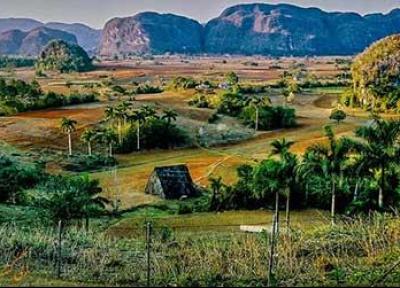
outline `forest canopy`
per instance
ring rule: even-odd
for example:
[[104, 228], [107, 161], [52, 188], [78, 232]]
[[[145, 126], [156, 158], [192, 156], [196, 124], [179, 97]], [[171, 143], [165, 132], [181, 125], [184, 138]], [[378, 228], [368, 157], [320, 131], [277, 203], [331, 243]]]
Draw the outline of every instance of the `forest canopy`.
[[37, 71], [55, 70], [63, 73], [78, 72], [82, 72], [89, 71], [93, 68], [92, 61], [86, 52], [80, 46], [60, 40], [56, 40], [49, 43], [43, 50], [40, 54], [38, 59], [37, 66]]
[[384, 110], [389, 109], [399, 108], [400, 92], [400, 35], [393, 35], [377, 42], [367, 49], [355, 59], [352, 70], [354, 85], [354, 92], [355, 100], [362, 106], [366, 108], [379, 108]]

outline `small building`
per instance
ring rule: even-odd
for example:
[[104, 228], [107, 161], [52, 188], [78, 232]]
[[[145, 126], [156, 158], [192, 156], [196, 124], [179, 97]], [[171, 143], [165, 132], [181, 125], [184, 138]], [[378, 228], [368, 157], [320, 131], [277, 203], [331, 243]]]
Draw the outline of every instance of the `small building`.
[[183, 197], [194, 197], [198, 194], [190, 174], [188, 167], [185, 165], [174, 165], [176, 166], [156, 167], [150, 177], [146, 186], [145, 193], [159, 196], [164, 199], [180, 199]]

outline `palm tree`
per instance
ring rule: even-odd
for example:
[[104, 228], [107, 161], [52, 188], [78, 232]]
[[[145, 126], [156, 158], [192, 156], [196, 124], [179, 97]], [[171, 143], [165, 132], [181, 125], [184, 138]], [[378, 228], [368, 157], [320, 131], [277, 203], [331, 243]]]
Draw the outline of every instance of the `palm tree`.
[[210, 208], [218, 212], [219, 208], [220, 205], [217, 202], [217, 198], [221, 193], [221, 191], [224, 186], [221, 176], [217, 178], [211, 178], [209, 179], [210, 185], [212, 192], [212, 197], [210, 205]]
[[248, 98], [245, 102], [247, 102], [245, 104], [255, 109], [255, 131], [257, 132], [259, 129], [259, 111], [260, 107], [262, 107], [266, 105], [271, 105], [271, 101], [269, 97], [261, 96], [257, 97], [253, 96], [255, 97]]
[[177, 115], [176, 111], [172, 110], [173, 109], [163, 110], [164, 116], [163, 114], [162, 119], [167, 121], [168, 125], [170, 125], [172, 121], [176, 121], [177, 119], [178, 113]]
[[111, 121], [111, 122], [115, 121], [116, 115], [116, 109], [112, 106], [107, 106], [105, 110], [105, 117], [106, 121]]
[[72, 132], [76, 131], [76, 127], [77, 121], [67, 118], [63, 117], [61, 121], [60, 127], [63, 132], [68, 134], [68, 140], [69, 156], [72, 156]]
[[141, 125], [145, 122], [146, 118], [144, 113], [140, 110], [136, 110], [133, 114], [129, 116], [129, 120], [136, 122], [137, 128], [137, 150], [140, 151], [140, 129]]
[[283, 90], [282, 94], [283, 94], [285, 106], [287, 106], [288, 103], [294, 100], [296, 94], [301, 92], [300, 88], [298, 85], [296, 80], [295, 79], [288, 80], [286, 80], [286, 86]]
[[109, 157], [113, 157], [113, 146], [117, 143], [118, 139], [118, 135], [115, 133], [113, 129], [109, 128], [108, 128], [104, 130], [100, 135], [102, 142], [108, 145], [108, 153]]
[[386, 173], [390, 165], [398, 161], [400, 153], [400, 149], [398, 141], [400, 134], [400, 121], [398, 120], [385, 121], [377, 116], [374, 116], [373, 123], [368, 126], [364, 126], [356, 130], [356, 135], [364, 140], [364, 142], [358, 144], [358, 148], [365, 166], [379, 173], [379, 185], [378, 206], [382, 209], [384, 205], [384, 201], [386, 178]]
[[306, 154], [311, 153], [314, 157], [307, 157], [304, 159], [308, 160], [312, 159], [312, 162], [303, 162], [302, 164], [306, 170], [316, 170], [319, 168], [321, 172], [330, 178], [331, 186], [331, 221], [333, 226], [335, 224], [336, 212], [336, 200], [338, 179], [341, 183], [344, 171], [344, 166], [348, 160], [350, 151], [353, 149], [353, 141], [344, 137], [337, 140], [332, 129], [330, 126], [325, 126], [325, 134], [328, 138], [329, 142], [327, 146], [318, 144], [309, 148]]
[[87, 129], [82, 133], [81, 138], [81, 140], [88, 145], [88, 155], [91, 156], [92, 154], [92, 143], [96, 138], [97, 133], [95, 130], [91, 129]]
[[296, 177], [297, 157], [288, 150], [294, 145], [294, 141], [288, 141], [284, 138], [281, 140], [276, 140], [272, 142], [271, 146], [273, 147], [272, 151], [272, 155], [279, 155], [281, 159], [282, 165], [282, 173], [283, 173], [282, 177], [286, 199], [286, 224], [288, 233], [290, 229], [290, 208], [291, 192], [291, 188], [292, 184], [296, 181]]
[[156, 118], [157, 114], [157, 113], [154, 107], [148, 106], [149, 105], [145, 105], [141, 107], [141, 110], [145, 117], [146, 118]]

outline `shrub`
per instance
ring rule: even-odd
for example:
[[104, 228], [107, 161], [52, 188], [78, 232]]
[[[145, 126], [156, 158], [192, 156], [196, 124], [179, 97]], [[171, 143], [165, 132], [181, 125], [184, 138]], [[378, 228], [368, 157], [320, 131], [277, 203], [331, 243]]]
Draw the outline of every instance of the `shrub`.
[[13, 157], [0, 153], [0, 203], [8, 201], [19, 202], [21, 199], [19, 194], [22, 190], [34, 187], [37, 184], [41, 181], [45, 174], [42, 167], [38, 164], [30, 163], [23, 162]]
[[[168, 149], [176, 147], [181, 147], [185, 145], [189, 144], [189, 138], [186, 132], [174, 124], [170, 123], [163, 119], [155, 118], [150, 118], [142, 125], [141, 130], [141, 147], [145, 149]], [[125, 136], [122, 143], [117, 147], [117, 151], [121, 153], [129, 153], [136, 150], [137, 146], [137, 134], [136, 126], [132, 126], [128, 131]]]
[[32, 58], [12, 57], [5, 56], [1, 56], [0, 59], [0, 69], [2, 68], [13, 67], [17, 68], [24, 67], [32, 67], [34, 66], [36, 61]]
[[116, 166], [117, 162], [115, 158], [101, 155], [76, 155], [68, 158], [68, 162], [62, 166], [63, 168], [69, 171], [76, 172], [84, 172], [102, 169], [102, 168]]
[[219, 121], [221, 118], [218, 113], [213, 113], [208, 120], [209, 125], [210, 124], [213, 124]]
[[147, 84], [143, 84], [145, 85], [140, 85], [133, 90], [133, 93], [136, 94], [156, 94], [164, 92], [162, 91], [164, 90], [160, 87], [155, 86], [151, 86]]
[[197, 82], [192, 78], [187, 78], [179, 76], [179, 77], [174, 78], [171, 82], [169, 86], [173, 89], [181, 89], [179, 88], [188, 89], [193, 89], [200, 84]]
[[189, 104], [190, 106], [194, 106], [198, 108], [211, 108], [211, 105], [209, 101], [208, 97], [203, 94], [196, 94], [189, 102]]
[[[263, 130], [270, 130], [282, 128], [288, 128], [296, 126], [296, 114], [295, 109], [279, 106], [274, 107], [266, 106], [259, 109], [259, 128]], [[249, 106], [244, 109], [241, 117], [246, 125], [250, 125], [251, 127], [255, 127], [255, 118], [256, 112], [254, 107]]]
[[338, 125], [341, 121], [343, 121], [347, 118], [347, 114], [342, 110], [338, 109], [334, 109], [336, 110], [333, 110], [330, 116], [330, 119], [336, 121]]
[[229, 116], [235, 117], [240, 115], [245, 105], [244, 101], [245, 99], [241, 94], [237, 93], [229, 92], [225, 92], [227, 93], [223, 93], [220, 97], [220, 102], [218, 108], [218, 113], [225, 114]]
[[181, 215], [192, 214], [193, 212], [193, 206], [191, 204], [185, 203], [180, 203], [178, 209], [178, 214]]

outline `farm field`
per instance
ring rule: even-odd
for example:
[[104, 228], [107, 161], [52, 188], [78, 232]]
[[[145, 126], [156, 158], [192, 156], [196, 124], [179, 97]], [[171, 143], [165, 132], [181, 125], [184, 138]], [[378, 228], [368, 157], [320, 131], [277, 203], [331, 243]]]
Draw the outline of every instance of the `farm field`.
[[356, 0], [350, 5], [333, 1], [306, 7], [298, 0], [278, 4], [231, 1], [232, 6], [207, 0], [178, 3], [172, 0], [154, 1], [76, 1], [75, 5], [52, 0], [28, 1], [22, 5], [10, 0], [3, 0], [0, 22], [0, 287], [400, 287], [400, 33], [400, 8], [391, 1]]
[[[324, 141], [322, 127], [331, 122], [328, 118], [341, 89], [319, 88], [306, 90], [301, 95], [297, 95], [292, 107], [296, 109], [298, 118], [298, 127], [276, 131], [255, 133], [240, 124], [236, 119], [227, 117], [222, 120], [224, 131], [246, 131], [238, 143], [225, 144], [207, 148], [183, 148], [169, 151], [155, 150], [116, 156], [119, 163], [118, 168], [93, 173], [93, 177], [100, 179], [106, 198], [121, 200], [123, 208], [130, 208], [139, 205], [157, 202], [157, 198], [143, 193], [148, 178], [154, 167], [183, 163], [187, 164], [196, 183], [203, 186], [207, 185], [209, 176], [221, 176], [228, 185], [236, 180], [236, 168], [245, 163], [254, 163], [266, 158], [269, 153], [269, 144], [275, 139], [285, 137], [296, 142], [292, 150], [297, 153], [302, 153], [309, 145]], [[45, 79], [37, 79], [44, 90], [62, 93], [77, 91], [92, 91], [84, 84], [99, 83], [105, 79], [113, 79], [114, 83], [128, 87], [132, 81], [157, 83], [161, 81], [167, 81], [177, 76], [187, 76], [204, 79], [222, 80], [227, 71], [236, 71], [242, 82], [255, 84], [267, 81], [277, 81], [283, 71], [302, 62], [308, 71], [322, 78], [337, 75], [338, 69], [331, 58], [297, 59], [284, 58], [278, 61], [261, 58], [189, 58], [184, 61], [180, 58], [168, 57], [147, 61], [105, 62], [93, 72], [74, 74], [51, 74]], [[0, 140], [26, 150], [32, 150], [38, 153], [51, 150], [54, 155], [66, 151], [65, 138], [58, 126], [62, 117], [72, 118], [78, 122], [77, 130], [73, 135], [75, 148], [82, 151], [86, 148], [79, 142], [80, 135], [85, 129], [94, 125], [102, 119], [106, 106], [118, 102], [120, 98], [111, 98], [103, 97], [100, 90], [100, 102], [47, 110], [21, 113], [11, 117], [0, 117]], [[212, 114], [212, 110], [194, 108], [187, 104], [195, 91], [168, 91], [163, 93], [137, 96], [134, 105], [139, 107], [145, 104], [152, 104], [159, 110], [170, 108], [178, 112], [177, 124], [182, 125], [194, 135]], [[339, 135], [350, 135], [353, 129], [364, 122], [363, 118], [349, 117], [347, 121], [335, 128]], [[26, 80], [33, 79], [34, 73], [27, 69], [18, 69], [16, 73], [17, 77]], [[283, 104], [283, 98], [278, 94], [270, 97], [274, 104]], [[56, 160], [47, 164], [50, 170], [61, 171]], [[258, 66], [247, 66], [248, 61], [258, 62]]]

